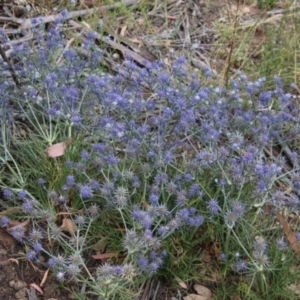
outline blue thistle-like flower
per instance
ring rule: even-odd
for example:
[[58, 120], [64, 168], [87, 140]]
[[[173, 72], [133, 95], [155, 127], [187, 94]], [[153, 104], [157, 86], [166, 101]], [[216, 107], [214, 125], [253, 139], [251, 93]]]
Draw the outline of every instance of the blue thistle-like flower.
[[232, 211], [227, 211], [225, 214], [224, 219], [227, 225], [231, 228], [235, 226], [236, 222], [238, 219], [238, 215]]
[[226, 254], [222, 252], [221, 254], [220, 252], [219, 259], [222, 261], [226, 261], [227, 257], [227, 255]]
[[65, 273], [61, 271], [58, 271], [55, 276], [57, 280], [62, 282], [63, 280], [64, 282], [65, 277], [64, 279]]
[[255, 251], [260, 252], [258, 253], [263, 253], [265, 252], [267, 248], [267, 244], [265, 240], [262, 236], [256, 236], [255, 238], [254, 247]]
[[28, 213], [28, 212], [32, 211], [34, 206], [33, 206], [31, 201], [29, 200], [25, 200], [22, 204], [22, 205], [21, 207], [23, 211]]
[[245, 205], [240, 201], [236, 200], [232, 202], [231, 205], [232, 212], [238, 216], [239, 217], [243, 216], [243, 215], [245, 212]]
[[4, 228], [8, 226], [9, 224], [10, 219], [6, 216], [2, 216], [0, 219], [0, 227]]
[[258, 99], [261, 103], [261, 104], [265, 106], [265, 104], [266, 106], [271, 99], [272, 98], [272, 94], [271, 91], [264, 91], [260, 93], [258, 97]]
[[43, 248], [41, 243], [37, 242], [35, 242], [33, 246], [33, 249], [36, 253], [40, 252]]
[[22, 241], [25, 236], [25, 230], [23, 226], [21, 225], [17, 225], [10, 230], [10, 234], [19, 242], [23, 242]]
[[6, 188], [5, 187], [2, 191], [3, 195], [3, 198], [9, 200], [7, 199], [11, 199], [13, 197], [13, 193], [10, 189]]
[[174, 230], [179, 229], [182, 223], [181, 223], [180, 219], [176, 218], [175, 218], [171, 220], [170, 220], [167, 225], [170, 229], [170, 230]]
[[75, 179], [74, 175], [67, 175], [66, 180], [66, 185], [69, 187], [73, 186], [75, 183]]
[[144, 256], [141, 256], [137, 258], [136, 261], [137, 266], [140, 271], [145, 272], [148, 270], [149, 263], [148, 259]]
[[37, 184], [40, 185], [44, 185], [46, 182], [47, 181], [43, 178], [38, 178], [37, 180]]
[[204, 217], [201, 215], [196, 215], [198, 216], [190, 217], [187, 219], [187, 224], [191, 226], [197, 227], [201, 226], [204, 222]]
[[68, 274], [72, 277], [75, 277], [79, 275], [80, 271], [80, 269], [78, 265], [73, 263], [70, 264], [66, 266], [66, 270], [67, 274]]
[[56, 266], [57, 260], [55, 257], [52, 257], [48, 259], [47, 263], [49, 267], [53, 267]]
[[181, 206], [185, 205], [186, 204], [188, 200], [187, 195], [187, 191], [182, 189], [182, 190], [177, 191], [176, 195], [177, 194], [176, 200], [175, 200], [178, 205]]
[[165, 204], [160, 204], [162, 205], [158, 205], [156, 208], [156, 212], [155, 210], [157, 216], [159, 216], [161, 218], [167, 217], [170, 213], [170, 212]]
[[74, 223], [75, 221], [75, 224], [79, 226], [79, 227], [85, 225], [86, 223], [86, 218], [82, 215], [77, 215], [75, 218]]
[[215, 215], [219, 213], [219, 208], [217, 200], [213, 199], [212, 199], [208, 201], [207, 206], [211, 213], [211, 214]]
[[98, 216], [99, 214], [99, 207], [95, 204], [93, 204], [89, 206], [87, 210], [88, 214], [90, 215], [90, 217], [94, 218]]
[[24, 200], [22, 201], [26, 200], [27, 194], [27, 192], [23, 190], [22, 190], [17, 193], [17, 197], [21, 200]]
[[36, 257], [36, 252], [33, 250], [29, 250], [26, 254], [26, 258], [31, 261], [35, 259]]
[[284, 238], [280, 238], [276, 240], [276, 244], [278, 249], [281, 250], [285, 250], [287, 248], [287, 244]]
[[30, 241], [31, 239], [34, 242], [38, 242], [43, 239], [43, 235], [44, 236], [41, 230], [33, 228], [29, 234]]
[[82, 199], [87, 199], [93, 197], [93, 193], [92, 188], [88, 185], [80, 185], [79, 188], [79, 194]]
[[170, 228], [167, 226], [162, 225], [160, 226], [159, 226], [157, 231], [159, 235], [161, 235], [163, 237], [167, 235], [170, 231]]
[[67, 258], [69, 259], [67, 259], [71, 266], [72, 265], [76, 265], [78, 266], [83, 264], [83, 260], [81, 254], [77, 252], [76, 252], [72, 254]]
[[149, 202], [153, 205], [158, 204], [159, 198], [159, 196], [157, 194], [153, 193], [152, 192], [149, 196]]
[[236, 262], [231, 265], [232, 270], [236, 272], [239, 272], [244, 271], [248, 268], [247, 264], [248, 263], [242, 260], [239, 260], [241, 261]]

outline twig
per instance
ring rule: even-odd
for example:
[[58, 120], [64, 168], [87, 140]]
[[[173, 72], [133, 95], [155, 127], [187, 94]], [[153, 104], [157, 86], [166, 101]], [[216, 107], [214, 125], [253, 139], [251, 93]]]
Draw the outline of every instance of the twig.
[[[20, 29], [27, 29], [38, 26], [40, 24], [45, 24], [50, 22], [54, 22], [57, 18], [61, 18], [61, 14], [56, 14], [54, 15], [44, 16], [42, 17], [25, 19], [21, 18], [9, 17], [0, 17], [0, 21], [8, 21], [13, 22], [20, 25]], [[64, 17], [65, 20], [67, 20], [82, 16], [88, 14], [95, 12], [95, 10], [111, 9], [119, 7], [123, 5], [127, 6], [132, 5], [138, 2], [138, 0], [124, 0], [124, 1], [114, 4], [110, 5], [106, 5], [99, 7], [69, 12], [67, 16]]]
[[13, 80], [18, 88], [19, 87], [21, 86], [21, 85], [18, 79], [14, 69], [7, 57], [4, 50], [3, 49], [0, 43], [0, 54], [2, 58], [8, 65], [9, 70], [12, 76]]
[[238, 13], [240, 2], [240, 1], [237, 2], [237, 6], [236, 13], [234, 23], [234, 31], [232, 35], [232, 38], [229, 45], [229, 53], [226, 59], [226, 63], [225, 74], [225, 86], [227, 87], [229, 79], [229, 73], [231, 65], [232, 58], [234, 47], [234, 43], [235, 43], [234, 39], [236, 38], [237, 29], [238, 21]]
[[73, 43], [75, 39], [73, 38], [71, 38], [67, 43], [62, 53], [58, 59], [57, 58], [56, 64], [59, 65], [63, 59], [63, 55], [66, 51], [69, 47], [70, 49], [71, 44]]
[[[113, 48], [118, 50], [122, 52], [124, 55], [124, 56], [128, 55], [135, 61], [141, 65], [146, 66], [148, 69], [150, 66], [150, 62], [145, 58], [141, 56], [135, 52], [126, 47], [121, 44], [111, 40], [107, 39], [99, 34], [96, 34], [96, 38], [101, 41], [107, 44]], [[86, 33], [86, 29], [85, 29], [78, 23], [70, 19], [69, 24], [71, 24], [71, 25], [83, 28], [83, 33]]]

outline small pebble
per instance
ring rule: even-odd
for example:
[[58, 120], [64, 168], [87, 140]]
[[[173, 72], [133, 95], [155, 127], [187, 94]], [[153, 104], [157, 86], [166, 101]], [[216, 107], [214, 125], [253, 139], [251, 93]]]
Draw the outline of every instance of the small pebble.
[[20, 299], [22, 298], [26, 298], [27, 290], [25, 287], [19, 290], [19, 291], [15, 293], [15, 298]]

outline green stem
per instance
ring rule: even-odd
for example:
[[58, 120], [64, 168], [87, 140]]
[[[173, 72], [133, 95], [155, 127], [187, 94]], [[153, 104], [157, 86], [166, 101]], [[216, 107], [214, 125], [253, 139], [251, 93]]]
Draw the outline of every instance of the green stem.
[[232, 231], [232, 228], [229, 228], [227, 231], [225, 243], [224, 250], [226, 255], [228, 253], [228, 249], [229, 245], [230, 235]]

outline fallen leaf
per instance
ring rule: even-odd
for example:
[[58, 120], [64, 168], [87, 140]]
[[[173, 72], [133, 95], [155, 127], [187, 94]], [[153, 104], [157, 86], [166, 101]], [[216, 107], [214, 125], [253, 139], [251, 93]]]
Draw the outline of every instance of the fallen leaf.
[[10, 207], [0, 212], [0, 216], [3, 215], [7, 215], [7, 214], [15, 212], [20, 210], [22, 208], [18, 206], [14, 207]]
[[188, 287], [180, 278], [176, 278], [176, 280], [180, 287], [182, 287], [184, 289], [188, 289]]
[[278, 212], [277, 212], [276, 216], [279, 221], [280, 222], [284, 232], [287, 237], [288, 240], [291, 245], [292, 249], [299, 255], [300, 255], [297, 240], [294, 233], [289, 229], [289, 226], [284, 217]]
[[17, 259], [9, 258], [8, 261], [10, 261], [14, 262], [18, 265], [19, 265], [19, 261]]
[[202, 299], [207, 299], [207, 300], [212, 298], [212, 294], [211, 290], [210, 290], [206, 287], [202, 285], [196, 284], [195, 283], [194, 288], [200, 296], [205, 297]]
[[129, 41], [134, 42], [132, 43], [139, 44], [141, 47], [143, 44], [144, 43], [140, 40], [136, 38], [130, 38]]
[[230, 8], [230, 10], [231, 14], [236, 15], [236, 14], [240, 16], [246, 15], [249, 16], [256, 15], [261, 13], [261, 11], [253, 5], [233, 5]]
[[212, 259], [210, 254], [208, 250], [204, 250], [201, 255], [200, 258], [203, 262], [207, 263], [211, 263]]
[[213, 298], [204, 297], [200, 295], [194, 294], [190, 294], [185, 297], [182, 298], [185, 300], [209, 300]]
[[87, 27], [87, 28], [91, 30], [91, 26], [86, 22], [84, 21], [80, 22]]
[[127, 27], [128, 26], [124, 25], [121, 30], [120, 34], [123, 38], [124, 37], [126, 33]]
[[265, 239], [261, 236], [256, 236], [254, 237], [255, 241], [259, 244], [261, 244], [265, 243]]
[[30, 286], [37, 290], [42, 296], [44, 294], [42, 290], [37, 284], [33, 283], [31, 283]]
[[29, 224], [30, 220], [31, 219], [28, 219], [26, 220], [22, 222], [21, 222], [14, 220], [10, 220], [9, 223], [10, 225], [14, 225], [6, 230], [10, 231], [14, 229], [15, 228], [17, 227], [15, 226], [19, 226], [21, 225], [23, 227], [27, 226]]
[[174, 20], [178, 19], [177, 18], [177, 16], [167, 15], [166, 14], [166, 18]]
[[64, 218], [62, 222], [61, 228], [63, 228], [67, 230], [71, 235], [75, 235], [75, 233], [76, 227], [74, 223], [71, 219], [67, 218]]
[[72, 143], [72, 139], [67, 139], [69, 140], [52, 145], [47, 148], [47, 153], [49, 157], [53, 158], [61, 156], [64, 154], [66, 146], [67, 146]]
[[106, 259], [113, 257], [115, 257], [119, 255], [116, 253], [102, 253], [104, 254], [100, 254], [92, 255], [92, 258], [96, 260], [99, 259], [101, 260]]
[[44, 275], [40, 284], [41, 288], [43, 286], [46, 281], [48, 277], [48, 275], [50, 268], [48, 268], [44, 274]]

